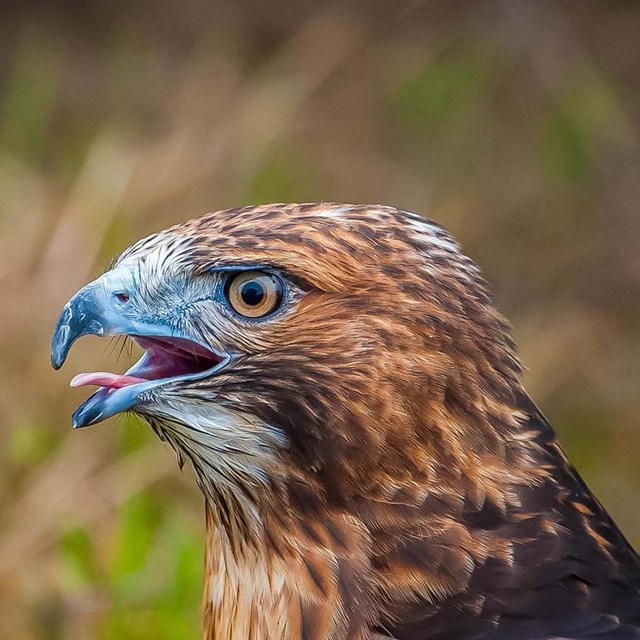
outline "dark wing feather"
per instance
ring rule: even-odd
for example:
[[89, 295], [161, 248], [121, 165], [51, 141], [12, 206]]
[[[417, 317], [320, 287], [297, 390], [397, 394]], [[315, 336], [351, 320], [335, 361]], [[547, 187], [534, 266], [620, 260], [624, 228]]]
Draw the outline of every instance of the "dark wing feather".
[[[528, 416], [529, 426], [537, 430], [541, 447], [545, 454], [544, 463], [553, 467], [551, 479], [543, 487], [517, 487], [522, 508], [517, 517], [510, 513], [500, 514], [485, 507], [481, 512], [463, 511], [457, 516], [460, 522], [489, 538], [512, 542], [513, 553], [511, 564], [492, 556], [475, 566], [466, 589], [436, 605], [427, 598], [390, 609], [383, 618], [379, 632], [397, 640], [640, 640], [640, 564], [637, 556], [614, 523], [567, 460], [557, 444], [551, 427], [529, 399], [524, 395], [518, 404]], [[404, 561], [418, 566], [427, 558], [434, 560], [433, 540], [422, 540], [422, 550], [419, 542], [399, 541], [395, 548]]]

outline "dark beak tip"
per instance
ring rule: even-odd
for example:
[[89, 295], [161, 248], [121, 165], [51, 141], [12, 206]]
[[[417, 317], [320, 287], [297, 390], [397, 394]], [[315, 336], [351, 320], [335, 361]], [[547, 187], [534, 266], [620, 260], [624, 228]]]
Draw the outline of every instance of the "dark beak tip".
[[105, 397], [107, 389], [101, 388], [95, 392], [76, 409], [72, 415], [72, 427], [75, 430], [91, 426], [103, 420], [103, 401]]
[[83, 415], [79, 415], [77, 410], [72, 416], [72, 428], [75, 430], [90, 426], [90, 422], [83, 420]]
[[60, 369], [64, 363], [69, 346], [68, 342], [69, 334], [69, 326], [66, 320], [66, 309], [65, 309], [58, 320], [51, 341], [51, 361], [52, 367], [56, 370]]
[[53, 334], [51, 344], [51, 363], [54, 370], [61, 369], [73, 344], [80, 337], [88, 334], [99, 335], [105, 335], [105, 322], [103, 316], [104, 309], [100, 301], [96, 299], [96, 293], [94, 284], [90, 283], [73, 296], [63, 309], [57, 321]]

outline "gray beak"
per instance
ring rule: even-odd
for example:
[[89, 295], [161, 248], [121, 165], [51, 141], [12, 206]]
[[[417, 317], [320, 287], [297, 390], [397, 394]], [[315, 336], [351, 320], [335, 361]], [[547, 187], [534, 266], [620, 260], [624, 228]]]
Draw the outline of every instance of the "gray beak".
[[71, 347], [78, 338], [84, 335], [104, 335], [109, 333], [104, 311], [104, 301], [105, 295], [104, 290], [100, 285], [99, 281], [95, 281], [86, 286], [77, 293], [73, 297], [65, 306], [58, 320], [53, 334], [51, 346], [51, 362], [54, 369], [59, 369], [64, 363]]
[[[133, 332], [136, 328], [119, 309], [111, 289], [109, 275], [105, 274], [76, 293], [65, 306], [58, 320], [53, 334], [51, 346], [51, 362], [54, 369], [59, 369], [64, 363], [71, 347], [78, 338], [85, 335], [119, 335]], [[104, 420], [111, 416], [131, 408], [136, 405], [142, 384], [133, 387], [114, 390], [106, 388], [100, 388], [89, 397], [73, 414], [73, 427], [78, 428], [91, 425]]]

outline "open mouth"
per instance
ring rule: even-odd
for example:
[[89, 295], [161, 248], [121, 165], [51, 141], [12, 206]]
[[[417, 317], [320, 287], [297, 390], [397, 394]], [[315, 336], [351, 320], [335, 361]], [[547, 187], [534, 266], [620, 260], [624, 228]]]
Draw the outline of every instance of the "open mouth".
[[123, 375], [106, 372], [81, 373], [75, 376], [70, 383], [71, 387], [96, 386], [112, 390], [152, 381], [167, 381], [175, 379], [191, 379], [206, 375], [225, 361], [225, 357], [190, 340], [174, 337], [155, 337], [131, 335], [130, 337], [145, 351], [140, 360]]
[[145, 322], [133, 319], [123, 310], [114, 288], [119, 287], [121, 278], [110, 271], [78, 291], [64, 307], [54, 329], [51, 346], [51, 360], [53, 368], [57, 370], [64, 364], [70, 349], [77, 339], [85, 335], [111, 336], [124, 335], [135, 341], [144, 351], [142, 358], [123, 375], [107, 372], [82, 373], [72, 378], [71, 387], [98, 386], [97, 390], [78, 407], [72, 416], [74, 429], [101, 422], [114, 415], [129, 411], [148, 412], [152, 409], [160, 412], [158, 395], [153, 391], [169, 383], [206, 378], [215, 375], [227, 365], [231, 356], [182, 335], [176, 335], [176, 327], [158, 322]]
[[145, 350], [140, 360], [123, 375], [107, 372], [82, 373], [75, 376], [70, 383], [72, 387], [89, 386], [100, 387], [77, 408], [72, 417], [74, 429], [95, 424], [119, 413], [137, 409], [150, 400], [149, 392], [165, 383], [183, 380], [193, 380], [214, 375], [227, 364], [230, 358], [184, 338], [129, 335], [133, 340]]

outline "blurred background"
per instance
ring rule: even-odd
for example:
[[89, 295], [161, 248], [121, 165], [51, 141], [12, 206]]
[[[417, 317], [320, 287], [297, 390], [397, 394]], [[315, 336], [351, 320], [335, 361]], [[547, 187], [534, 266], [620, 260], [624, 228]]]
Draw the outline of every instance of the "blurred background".
[[571, 458], [635, 545], [640, 547], [640, 46], [640, 4], [631, 0], [538, 2], [534, 0], [321, 2], [308, 0], [168, 1], [26, 0], [0, 8], [0, 437], [0, 637], [4, 639], [198, 639], [203, 550], [202, 502], [189, 473], [180, 474], [172, 454], [139, 422], [121, 419], [75, 433], [70, 430], [70, 414], [87, 392], [67, 388], [72, 374], [88, 370], [125, 370], [133, 356], [119, 344], [88, 338], [73, 350], [65, 369], [56, 375], [49, 367], [49, 339], [58, 312], [71, 294], [105, 268], [111, 258], [137, 238], [203, 212], [246, 203], [327, 200], [391, 204], [425, 214], [449, 227], [494, 285], [501, 310], [512, 320], [526, 370], [526, 386], [555, 426]]

